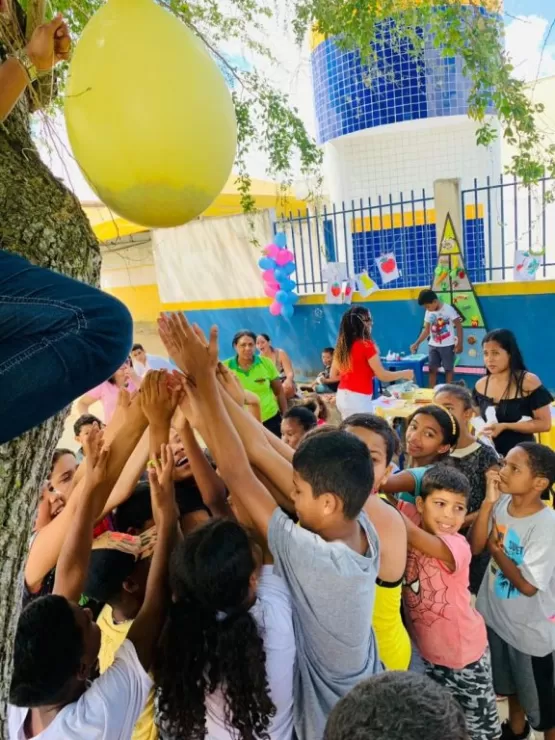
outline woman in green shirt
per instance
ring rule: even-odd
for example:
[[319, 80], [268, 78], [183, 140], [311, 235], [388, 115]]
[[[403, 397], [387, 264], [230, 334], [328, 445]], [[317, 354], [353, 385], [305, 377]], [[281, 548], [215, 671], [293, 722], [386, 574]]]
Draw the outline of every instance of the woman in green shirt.
[[244, 329], [236, 334], [233, 340], [233, 345], [236, 355], [223, 363], [236, 375], [244, 389], [256, 394], [260, 400], [262, 422], [267, 429], [277, 436], [281, 436], [281, 416], [287, 409], [287, 403], [278, 371], [274, 363], [268, 358], [256, 355], [256, 335], [252, 332]]

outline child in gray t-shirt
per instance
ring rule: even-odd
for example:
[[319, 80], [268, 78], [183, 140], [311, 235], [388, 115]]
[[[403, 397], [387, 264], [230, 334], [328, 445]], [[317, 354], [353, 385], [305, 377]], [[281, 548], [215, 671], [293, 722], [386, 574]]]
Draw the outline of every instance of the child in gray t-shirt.
[[362, 508], [373, 486], [373, 468], [366, 445], [348, 432], [324, 428], [309, 435], [297, 449], [293, 458], [293, 501], [300, 527], [278, 508], [269, 522], [268, 543], [274, 558], [276, 571], [288, 584], [291, 594], [297, 650], [294, 717], [296, 733], [300, 740], [321, 740], [329, 713], [337, 701], [362, 680], [382, 671], [371, 623], [379, 558], [379, 544], [376, 532]]
[[524, 712], [533, 727], [544, 731], [546, 740], [555, 740], [555, 586], [555, 512], [541, 501], [541, 496], [555, 483], [555, 451], [533, 442], [525, 442], [509, 451], [501, 471], [489, 470], [487, 494], [472, 532], [472, 548], [475, 555], [487, 547], [491, 555], [491, 561], [478, 594], [477, 607], [486, 622], [491, 653], [494, 685], [497, 694], [511, 696], [508, 725], [502, 737], [528, 737], [529, 725], [523, 725]]
[[[298, 740], [321, 740], [328, 716], [336, 702], [362, 680], [382, 670], [371, 624], [379, 560], [379, 543], [375, 529], [362, 510], [373, 488], [374, 476], [369, 450], [363, 442], [348, 432], [322, 427], [303, 440], [290, 463], [290, 448], [281, 449], [278, 439], [268, 441], [264, 428], [243, 409], [244, 395], [225, 368], [219, 367], [221, 389], [216, 378], [217, 354], [216, 331], [212, 331], [208, 349], [200, 334], [180, 315], [160, 320], [161, 334], [178, 365], [187, 370], [187, 380], [183, 385], [193, 425], [207, 442], [236, 509], [248, 518], [261, 537], [267, 540], [275, 562], [275, 572], [285, 580], [290, 590], [297, 651], [294, 699], [294, 720]], [[255, 474], [252, 465], [273, 485], [281, 506], [297, 516], [299, 527], [280, 509], [271, 493]]]

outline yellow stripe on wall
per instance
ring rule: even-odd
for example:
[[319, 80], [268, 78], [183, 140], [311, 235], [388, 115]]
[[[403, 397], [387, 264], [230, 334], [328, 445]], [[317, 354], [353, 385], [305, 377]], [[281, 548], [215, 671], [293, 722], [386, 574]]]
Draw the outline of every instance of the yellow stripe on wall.
[[[435, 209], [426, 209], [401, 213], [387, 214], [372, 216], [358, 217], [351, 220], [351, 229], [352, 233], [356, 233], [385, 230], [393, 228], [409, 228], [415, 226], [420, 226], [430, 224], [436, 224], [436, 213]], [[476, 220], [476, 205], [467, 205], [465, 208], [465, 220]], [[484, 208], [482, 204], [477, 205], [478, 218], [483, 219], [484, 215]], [[383, 209], [387, 208], [386, 204]]]
[[[112, 288], [105, 291], [118, 298], [129, 308], [135, 322], [155, 322], [162, 311], [207, 311], [214, 310], [269, 307], [271, 299], [257, 297], [242, 299], [168, 303], [161, 303], [157, 285], [142, 285], [144, 286]], [[507, 282], [476, 284], [475, 289], [479, 297], [555, 294], [555, 280], [542, 280], [535, 282]], [[414, 301], [417, 297], [422, 287], [381, 290], [373, 294], [370, 301], [365, 301], [356, 293], [353, 302], [369, 302]], [[325, 305], [325, 294], [301, 296], [299, 305]]]

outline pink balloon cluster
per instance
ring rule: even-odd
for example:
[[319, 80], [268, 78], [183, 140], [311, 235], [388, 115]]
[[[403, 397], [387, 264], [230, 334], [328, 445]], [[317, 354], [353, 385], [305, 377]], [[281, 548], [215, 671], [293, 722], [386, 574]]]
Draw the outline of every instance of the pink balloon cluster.
[[267, 296], [274, 299], [269, 309], [273, 316], [282, 316], [286, 318], [291, 318], [294, 312], [294, 306], [298, 300], [298, 296], [292, 292], [297, 284], [289, 277], [295, 270], [295, 261], [293, 253], [286, 248], [286, 239], [284, 233], [277, 233], [274, 242], [266, 246], [264, 250], [265, 256], [259, 260], [259, 267], [263, 270], [262, 275], [264, 283], [264, 291]]

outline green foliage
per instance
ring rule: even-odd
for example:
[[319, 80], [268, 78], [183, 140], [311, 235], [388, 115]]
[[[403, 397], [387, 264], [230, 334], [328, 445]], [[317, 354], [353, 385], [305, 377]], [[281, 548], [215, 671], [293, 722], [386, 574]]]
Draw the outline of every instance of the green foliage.
[[503, 20], [500, 14], [482, 12], [480, 0], [466, 0], [466, 4], [446, 4], [445, 0], [423, 0], [419, 2], [396, 0], [294, 0], [294, 26], [298, 39], [310, 23], [323, 35], [336, 37], [345, 48], [361, 50], [362, 58], [368, 69], [367, 84], [371, 85], [376, 67], [377, 51], [382, 40], [382, 24], [384, 17], [393, 19], [391, 44], [406, 50], [417, 60], [422, 60], [425, 40], [429, 39], [444, 57], [460, 56], [464, 71], [470, 81], [469, 116], [480, 124], [477, 131], [477, 144], [487, 146], [497, 138], [498, 132], [488, 119], [487, 112], [491, 101], [498, 113], [502, 136], [515, 148], [509, 172], [529, 185], [542, 177], [555, 175], [555, 158], [553, 148], [547, 145], [537, 126], [536, 114], [542, 112], [543, 107], [531, 101], [524, 83], [513, 76], [513, 68], [503, 46]]
[[[492, 101], [498, 113], [502, 136], [514, 149], [510, 171], [528, 185], [546, 175], [555, 176], [555, 148], [545, 144], [536, 122], [536, 115], [543, 107], [530, 101], [524, 83], [513, 77], [513, 69], [503, 47], [503, 21], [500, 15], [481, 12], [479, 0], [467, 0], [467, 4], [445, 4], [445, 0], [336, 0], [290, 0], [279, 11], [273, 0], [157, 0], [196, 32], [237, 81], [233, 95], [238, 124], [237, 182], [245, 211], [254, 211], [247, 162], [250, 150], [263, 150], [269, 159], [269, 174], [281, 182], [284, 188], [292, 183], [295, 166], [299, 162], [303, 176], [312, 179], [320, 175], [322, 156], [286, 95], [276, 89], [260, 73], [235, 69], [220, 52], [231, 40], [267, 59], [273, 58], [264, 40], [270, 19], [274, 27], [280, 22], [292, 29], [300, 44], [311, 26], [326, 36], [333, 36], [345, 49], [360, 49], [365, 67], [365, 84], [372, 85], [376, 77], [384, 74], [383, 63], [377, 64], [380, 45], [384, 43], [383, 19], [390, 18], [388, 42], [397, 50], [407, 52], [420, 64], [426, 43], [432, 43], [444, 57], [460, 56], [464, 70], [470, 81], [469, 116], [478, 122], [477, 143], [487, 147], [498, 137], [499, 131], [486, 114]], [[49, 14], [63, 12], [76, 38], [103, 0], [51, 0], [47, 5]], [[63, 91], [63, 69], [59, 87]], [[156, 53], [154, 47], [144, 53]]]

